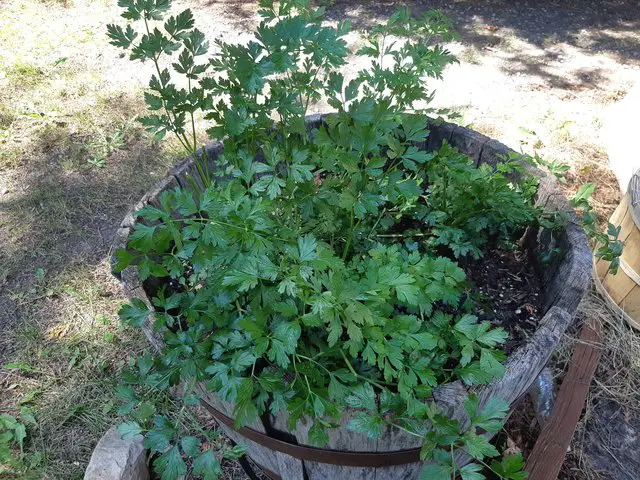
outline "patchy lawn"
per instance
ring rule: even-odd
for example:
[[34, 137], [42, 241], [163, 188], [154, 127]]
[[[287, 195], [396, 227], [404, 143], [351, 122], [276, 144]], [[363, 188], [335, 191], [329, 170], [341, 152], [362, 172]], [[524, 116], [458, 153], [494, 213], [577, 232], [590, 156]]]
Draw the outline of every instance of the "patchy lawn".
[[[114, 386], [127, 357], [147, 347], [141, 335], [118, 325], [116, 312], [124, 298], [109, 273], [108, 258], [115, 229], [129, 207], [183, 154], [171, 140], [159, 144], [143, 132], [135, 119], [145, 111], [141, 95], [151, 67], [130, 62], [106, 42], [106, 23], [120, 20], [116, 0], [82, 0], [48, 3], [35, 0], [4, 0], [0, 14], [0, 294], [0, 413], [16, 413], [22, 405], [33, 408], [37, 424], [30, 427], [27, 452], [33, 478], [80, 479], [96, 440], [116, 420]], [[620, 199], [615, 179], [609, 171], [601, 133], [608, 105], [620, 99], [640, 74], [640, 12], [633, 1], [500, 2], [446, 1], [408, 2], [416, 10], [437, 6], [453, 17], [463, 38], [450, 46], [461, 61], [447, 70], [444, 82], [437, 82], [437, 105], [452, 108], [460, 115], [458, 121], [512, 146], [572, 164], [569, 190], [582, 181], [596, 180], [600, 186], [596, 198], [600, 213], [610, 212]], [[197, 13], [197, 24], [212, 39], [245, 41], [257, 20], [253, 1], [189, 2]], [[394, 2], [337, 2], [328, 8], [329, 21], [350, 18], [355, 28], [367, 28], [386, 17], [394, 9]], [[623, 391], [630, 404], [640, 405], [638, 392]], [[578, 444], [575, 464], [588, 469]], [[348, 36], [353, 47], [360, 41], [357, 32]], [[619, 345], [638, 345], [624, 341], [616, 336]], [[242, 477], [233, 467], [228, 475]], [[175, 10], [188, 4], [180, 1]]]

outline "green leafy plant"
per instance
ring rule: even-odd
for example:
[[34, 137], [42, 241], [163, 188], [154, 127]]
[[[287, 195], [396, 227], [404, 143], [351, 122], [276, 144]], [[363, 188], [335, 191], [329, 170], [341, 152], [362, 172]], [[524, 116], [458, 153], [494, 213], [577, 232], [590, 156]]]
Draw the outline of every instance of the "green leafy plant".
[[[616, 275], [620, 264], [620, 260], [624, 247], [624, 242], [619, 239], [621, 227], [607, 222], [605, 231], [600, 228], [601, 219], [592, 206], [591, 199], [596, 187], [595, 183], [584, 183], [570, 199], [570, 205], [579, 216], [584, 231], [592, 241], [595, 247], [594, 255], [609, 262], [608, 270]], [[516, 157], [534, 165], [543, 167], [562, 183], [566, 183], [566, 175], [570, 169], [568, 165], [555, 161], [548, 161], [536, 155], [520, 155]], [[570, 216], [573, 212], [566, 211], [542, 218], [541, 225], [551, 230], [563, 229]], [[550, 258], [561, 253], [558, 249], [551, 249], [547, 254]]]
[[135, 360], [131, 359], [129, 366], [122, 374], [123, 383], [118, 386], [117, 397], [123, 402], [117, 413], [128, 417], [127, 421], [119, 425], [118, 430], [123, 438], [131, 438], [141, 434], [145, 436], [143, 444], [153, 455], [156, 472], [163, 478], [181, 478], [189, 472], [193, 475], [207, 479], [215, 479], [222, 473], [221, 460], [226, 459], [235, 459], [244, 454], [245, 448], [241, 445], [233, 446], [222, 440], [217, 431], [202, 428], [188, 407], [198, 403], [198, 399], [194, 392], [194, 382], [184, 386], [182, 405], [176, 403], [166, 391], [172, 382], [169, 377], [160, 375], [154, 368], [154, 360], [150, 354], [145, 354]]
[[0, 414], [0, 476], [5, 475], [19, 475], [28, 471], [33, 472], [40, 460], [40, 453], [36, 453], [28, 455], [24, 452], [25, 440], [27, 437], [27, 424], [35, 425], [36, 421], [31, 411], [26, 407], [21, 407], [19, 418], [8, 414]]
[[616, 226], [608, 222], [606, 232], [601, 231], [598, 225], [599, 217], [592, 207], [590, 200], [595, 190], [596, 185], [592, 183], [583, 184], [571, 199], [571, 205], [579, 212], [582, 222], [582, 226], [589, 237], [595, 242], [596, 246], [595, 256], [610, 262], [609, 269], [613, 274], [617, 273], [620, 263], [620, 259], [624, 246], [624, 242], [618, 239], [622, 226]]
[[[217, 41], [213, 58], [205, 59], [209, 46], [189, 11], [167, 17], [168, 0], [120, 0], [124, 17], [143, 25], [141, 34], [130, 25], [107, 27], [113, 45], [129, 50], [133, 60], [152, 61], [156, 69], [144, 99], [154, 113], [141, 121], [158, 137], [172, 131], [193, 156], [205, 189], [174, 190], [159, 197], [161, 208], [147, 206], [140, 210], [127, 249], [117, 252], [116, 271], [135, 264], [153, 299], [153, 310], [140, 299], [123, 306], [119, 315], [126, 324], [154, 329], [165, 341], [160, 355], [140, 357], [135, 374], [125, 376], [120, 393], [130, 420], [120, 428], [123, 435], [145, 434], [145, 443], [159, 454], [155, 464], [164, 479], [188, 474], [216, 476], [217, 467], [197, 468], [205, 454], [208, 466], [225, 454], [201, 448], [192, 435], [157, 413], [152, 402], [138, 397], [135, 389], [167, 390], [180, 385], [186, 406], [198, 402], [203, 387], [235, 405], [234, 416], [239, 427], [264, 414], [286, 415], [292, 431], [303, 417], [312, 422], [308, 440], [320, 447], [328, 442], [328, 431], [338, 425], [345, 407], [356, 412], [348, 427], [374, 439], [392, 425], [424, 440], [422, 478], [482, 479], [488, 469], [501, 478], [524, 479], [521, 456], [491, 462], [500, 454], [486, 436], [501, 429], [509, 407], [495, 398], [483, 405], [472, 395], [464, 404], [471, 422], [464, 425], [441, 414], [431, 398], [434, 387], [457, 379], [470, 385], [486, 384], [503, 375], [505, 331], [475, 317], [476, 305], [460, 262], [481, 256], [490, 247], [512, 248], [525, 228], [555, 221], [533, 203], [537, 180], [525, 175], [519, 162], [507, 159], [495, 169], [476, 166], [446, 142], [438, 152], [426, 152], [428, 103], [433, 96], [426, 80], [441, 77], [444, 67], [456, 59], [437, 42], [452, 38], [450, 21], [433, 11], [416, 20], [405, 7], [367, 34], [358, 55], [370, 65], [350, 80], [338, 71], [349, 53], [344, 38], [349, 24], [323, 25], [322, 10], [309, 8], [305, 1], [260, 2], [262, 20], [252, 41], [240, 46]], [[224, 140], [224, 152], [217, 158], [215, 173], [197, 145], [196, 117], [212, 121], [209, 136]], [[335, 111], [312, 129], [304, 119], [311, 105], [324, 98]], [[474, 461], [464, 466], [456, 465], [455, 453], [466, 452]], [[172, 72], [163, 66], [173, 57]]]

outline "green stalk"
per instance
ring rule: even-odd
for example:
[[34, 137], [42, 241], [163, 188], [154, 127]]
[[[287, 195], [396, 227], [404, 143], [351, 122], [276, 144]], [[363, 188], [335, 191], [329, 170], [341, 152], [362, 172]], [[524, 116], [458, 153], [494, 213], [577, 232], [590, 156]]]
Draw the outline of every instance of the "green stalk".
[[342, 259], [344, 261], [346, 260], [348, 253], [352, 240], [354, 233], [355, 228], [354, 225], [354, 215], [353, 208], [351, 209], [350, 224], [350, 229], [345, 245], [343, 252]]
[[[159, 57], [159, 53], [158, 56], [153, 55], [153, 62], [155, 66], [158, 77], [158, 81], [160, 82], [163, 89], [167, 87], [166, 86], [162, 79], [161, 73], [158, 61]], [[174, 133], [183, 146], [189, 153], [194, 152], [185, 136], [184, 140], [174, 129]], [[175, 126], [175, 120], [172, 120], [170, 112], [166, 105], [166, 101], [162, 99], [162, 103], [166, 114], [170, 122], [172, 122]], [[147, 20], [145, 15], [143, 15], [143, 18], [147, 35], [151, 35]]]
[[356, 372], [352, 365], [342, 350], [340, 349], [339, 351], [348, 368], [353, 375], [383, 390], [385, 387], [379, 383], [364, 376]]

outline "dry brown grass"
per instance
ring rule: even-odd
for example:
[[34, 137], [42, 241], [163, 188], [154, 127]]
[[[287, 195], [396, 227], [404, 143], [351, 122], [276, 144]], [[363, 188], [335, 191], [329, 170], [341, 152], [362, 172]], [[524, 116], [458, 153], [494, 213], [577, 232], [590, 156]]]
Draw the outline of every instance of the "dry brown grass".
[[[176, 158], [169, 144], [161, 146], [142, 133], [135, 120], [144, 110], [140, 85], [131, 73], [116, 78], [110, 73], [122, 60], [107, 46], [103, 23], [117, 17], [117, 8], [94, 2], [80, 3], [71, 10], [34, 1], [4, 1], [0, 15], [0, 160], [0, 366], [0, 413], [16, 414], [21, 407], [32, 408], [37, 424], [29, 427], [26, 448], [29, 469], [18, 478], [65, 479], [81, 478], [93, 447], [105, 430], [117, 420], [114, 386], [127, 357], [148, 346], [140, 333], [121, 328], [116, 313], [124, 298], [109, 271], [107, 257], [115, 228], [127, 210]], [[88, 160], [99, 158], [104, 167], [95, 167]]]
[[[592, 457], [594, 446], [607, 453], [612, 462], [621, 464], [624, 473], [624, 459], [616, 460], [622, 446], [622, 438], [609, 438], [598, 434], [598, 416], [605, 411], [623, 412], [630, 424], [637, 422], [640, 417], [640, 335], [628, 325], [617, 310], [612, 308], [594, 290], [587, 295], [581, 304], [577, 316], [580, 320], [567, 335], [556, 353], [553, 363], [558, 373], [566, 370], [579, 334], [580, 324], [587, 322], [600, 323], [603, 327], [602, 356], [589, 392], [583, 416], [578, 424], [570, 450], [567, 455], [560, 478], [574, 480], [610, 478], [594, 468]], [[630, 474], [629, 479], [637, 477]]]

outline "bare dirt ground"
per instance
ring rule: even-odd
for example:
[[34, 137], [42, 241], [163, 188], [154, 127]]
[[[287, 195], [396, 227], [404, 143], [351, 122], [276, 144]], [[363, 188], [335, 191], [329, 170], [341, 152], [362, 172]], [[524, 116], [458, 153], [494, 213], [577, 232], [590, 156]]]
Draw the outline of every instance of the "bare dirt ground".
[[[118, 20], [116, 0], [66, 0], [60, 3], [31, 0], [0, 1], [0, 364], [0, 413], [16, 413], [20, 406], [32, 407], [38, 424], [29, 429], [30, 478], [80, 479], [96, 440], [116, 420], [113, 387], [127, 356], [146, 347], [140, 335], [118, 325], [116, 312], [123, 298], [108, 270], [107, 260], [116, 227], [128, 208], [182, 154], [171, 141], [156, 143], [135, 122], [144, 111], [142, 92], [151, 70], [121, 57], [105, 38], [106, 24]], [[595, 199], [600, 213], [609, 213], [619, 201], [618, 187], [609, 169], [601, 131], [609, 105], [623, 97], [634, 81], [640, 80], [640, 3], [626, 0], [452, 1], [407, 2], [417, 12], [430, 8], [440, 8], [452, 17], [462, 38], [449, 46], [461, 62], [447, 69], [444, 80], [433, 85], [437, 89], [436, 106], [453, 108], [462, 123], [516, 148], [569, 163], [572, 167], [568, 191], [583, 181], [596, 180], [600, 186]], [[174, 10], [189, 6], [197, 12], [197, 24], [211, 40], [246, 41], [257, 21], [255, 2], [222, 0], [175, 3]], [[629, 357], [632, 334], [615, 324], [620, 335], [608, 336], [605, 354], [617, 360], [599, 374], [586, 418], [590, 419], [602, 395], [617, 405], [610, 416], [637, 415], [638, 393], [611, 383], [611, 369], [628, 369], [624, 376], [640, 375], [640, 366]], [[328, 21], [349, 19], [355, 29], [367, 29], [390, 14], [399, 3], [384, 1], [338, 1], [328, 7]], [[588, 459], [610, 454], [588, 451], [591, 432], [584, 422], [570, 454], [567, 477], [592, 479], [617, 462], [610, 459], [605, 467]], [[625, 468], [602, 478], [628, 478]], [[357, 31], [348, 37], [354, 49], [360, 40]], [[583, 318], [598, 310], [594, 307], [586, 309]], [[356, 71], [357, 63], [347, 66], [347, 73]], [[228, 476], [241, 477], [233, 468]]]

